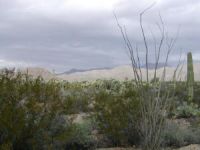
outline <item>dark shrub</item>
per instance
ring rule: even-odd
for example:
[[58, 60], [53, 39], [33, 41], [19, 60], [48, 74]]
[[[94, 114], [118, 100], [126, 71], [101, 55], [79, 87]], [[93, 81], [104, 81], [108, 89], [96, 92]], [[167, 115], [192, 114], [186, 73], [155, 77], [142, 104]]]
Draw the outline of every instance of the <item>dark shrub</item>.
[[[96, 94], [95, 103], [95, 117], [98, 124], [99, 130], [104, 134], [112, 141], [113, 145], [127, 145], [138, 144], [139, 137], [137, 132], [136, 130], [136, 126], [139, 113], [139, 101], [137, 97], [137, 93], [134, 88], [134, 85], [130, 82], [126, 81], [128, 82], [111, 84], [108, 88], [108, 83], [106, 82], [107, 89], [99, 89]], [[120, 85], [118, 89], [118, 84]], [[106, 85], [101, 86], [104, 87]]]

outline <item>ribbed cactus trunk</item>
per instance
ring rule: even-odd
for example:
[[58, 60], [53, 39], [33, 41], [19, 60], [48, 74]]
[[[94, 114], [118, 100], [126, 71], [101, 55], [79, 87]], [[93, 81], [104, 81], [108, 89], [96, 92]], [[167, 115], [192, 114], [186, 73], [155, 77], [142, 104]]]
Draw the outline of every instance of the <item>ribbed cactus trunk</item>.
[[194, 78], [193, 63], [192, 54], [190, 51], [187, 55], [187, 81], [188, 95], [188, 101], [191, 102], [193, 101], [194, 93], [194, 86], [193, 88], [194, 84]]

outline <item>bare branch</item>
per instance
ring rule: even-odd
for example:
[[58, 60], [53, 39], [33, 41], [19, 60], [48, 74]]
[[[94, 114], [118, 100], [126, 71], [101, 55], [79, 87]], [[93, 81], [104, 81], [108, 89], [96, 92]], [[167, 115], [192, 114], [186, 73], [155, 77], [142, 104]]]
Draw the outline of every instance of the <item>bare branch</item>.
[[146, 51], [146, 78], [148, 83], [149, 81], [149, 77], [148, 70], [149, 72], [148, 61], [148, 55], [149, 51], [147, 42], [146, 37], [144, 30], [143, 23], [143, 19], [142, 21], [144, 13], [148, 11], [150, 9], [155, 5], [155, 2], [141, 12], [140, 15], [140, 25], [142, 33], [144, 43]]

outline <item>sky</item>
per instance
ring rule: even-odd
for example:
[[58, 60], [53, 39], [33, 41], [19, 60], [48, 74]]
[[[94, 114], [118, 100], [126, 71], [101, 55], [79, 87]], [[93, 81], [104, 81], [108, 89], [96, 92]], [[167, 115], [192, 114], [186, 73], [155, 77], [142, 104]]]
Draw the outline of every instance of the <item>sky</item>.
[[[160, 24], [159, 13], [164, 23], [168, 39], [177, 37], [176, 44], [170, 58], [170, 61], [177, 61], [181, 52], [184, 56], [188, 51], [192, 51], [194, 60], [200, 59], [200, 7], [200, 0], [109, 0], [0, 0], [0, 67], [23, 67], [34, 66], [47, 68], [59, 72], [65, 71], [74, 68], [81, 69], [96, 68], [111, 67], [120, 65], [129, 64], [130, 60], [115, 18], [113, 12], [117, 15], [118, 20], [121, 25], [126, 27], [127, 33], [133, 46], [138, 45], [139, 49], [139, 54], [142, 61], [144, 57], [144, 45], [142, 41], [142, 36], [139, 24], [139, 15], [142, 11], [153, 3], [156, 4], [144, 14], [143, 19], [144, 28], [147, 38], [150, 54], [149, 58], [153, 61], [155, 40], [157, 44], [160, 39], [160, 32], [157, 24]], [[163, 46], [163, 56], [166, 51], [166, 46]]]

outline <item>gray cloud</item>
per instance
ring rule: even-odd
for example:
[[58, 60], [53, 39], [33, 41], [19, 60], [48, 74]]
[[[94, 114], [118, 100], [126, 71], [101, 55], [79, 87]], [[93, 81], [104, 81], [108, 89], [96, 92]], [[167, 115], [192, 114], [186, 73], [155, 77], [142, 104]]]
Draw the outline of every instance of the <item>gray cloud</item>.
[[[143, 53], [141, 33], [139, 26], [139, 14], [142, 10], [153, 2], [145, 0], [140, 1], [136, 0], [113, 0], [109, 1], [89, 0], [0, 0], [0, 66], [6, 65], [19, 66], [29, 65], [45, 67], [59, 71], [63, 71], [72, 68], [83, 68], [106, 67], [130, 63], [125, 51], [125, 47], [113, 15], [113, 10], [115, 11], [121, 24], [126, 25], [127, 30], [131, 41], [138, 44], [141, 49], [141, 56]], [[200, 28], [199, 30], [200, 21], [199, 17], [200, 11], [200, 2], [193, 0], [159, 0], [155, 6], [144, 16], [145, 29], [149, 37], [151, 37], [149, 30], [150, 28], [154, 33], [156, 38], [159, 39], [159, 33], [156, 27], [155, 23], [159, 21], [159, 12], [160, 12], [170, 35], [175, 36], [178, 28], [180, 25], [180, 34], [175, 47], [178, 51], [173, 54], [174, 56], [179, 55], [180, 48], [185, 52], [192, 50], [196, 56], [193, 56], [197, 59], [199, 55], [199, 49], [200, 45], [198, 41], [200, 37]], [[149, 38], [149, 44], [152, 48], [152, 40]]]

